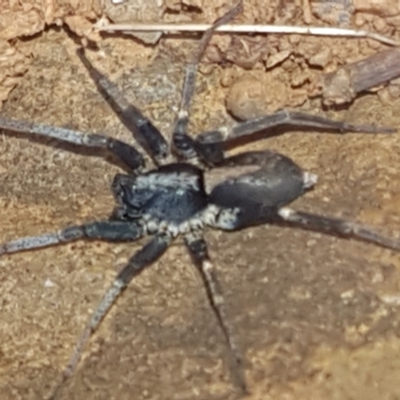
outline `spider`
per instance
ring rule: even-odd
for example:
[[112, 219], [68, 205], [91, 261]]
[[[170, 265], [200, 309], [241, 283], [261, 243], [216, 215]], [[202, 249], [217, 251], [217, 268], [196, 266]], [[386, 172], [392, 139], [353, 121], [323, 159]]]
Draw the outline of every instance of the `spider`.
[[0, 129], [48, 137], [86, 148], [93, 148], [111, 153], [128, 172], [115, 175], [111, 188], [117, 205], [109, 218], [64, 228], [56, 232], [17, 239], [0, 245], [0, 255], [35, 249], [82, 240], [100, 240], [114, 242], [132, 242], [149, 235], [150, 240], [132, 256], [103, 296], [91, 317], [51, 398], [55, 397], [64, 380], [73, 373], [78, 364], [85, 346], [115, 301], [132, 279], [162, 256], [169, 246], [178, 236], [182, 236], [186, 246], [200, 272], [207, 290], [209, 300], [226, 341], [234, 383], [245, 393], [246, 384], [243, 374], [242, 357], [232, 328], [227, 318], [222, 292], [202, 234], [207, 227], [227, 231], [240, 230], [254, 225], [269, 224], [287, 225], [348, 238], [354, 238], [399, 251], [400, 242], [384, 236], [366, 227], [346, 220], [294, 210], [285, 206], [314, 186], [317, 176], [304, 171], [289, 158], [273, 151], [248, 152], [233, 156], [225, 156], [225, 147], [237, 139], [274, 127], [291, 125], [340, 132], [391, 133], [392, 129], [363, 125], [354, 125], [304, 113], [282, 110], [276, 113], [200, 134], [193, 138], [187, 134], [190, 102], [193, 96], [198, 65], [215, 29], [235, 17], [241, 10], [240, 2], [220, 18], [203, 34], [197, 50], [187, 65], [183, 87], [181, 102], [172, 136], [172, 150], [161, 133], [142, 112], [126, 100], [115, 84], [93, 66], [82, 49], [77, 50], [78, 55], [102, 94], [123, 123], [149, 155], [156, 167], [147, 170], [143, 155], [131, 145], [109, 137], [61, 128], [8, 119], [0, 116]]

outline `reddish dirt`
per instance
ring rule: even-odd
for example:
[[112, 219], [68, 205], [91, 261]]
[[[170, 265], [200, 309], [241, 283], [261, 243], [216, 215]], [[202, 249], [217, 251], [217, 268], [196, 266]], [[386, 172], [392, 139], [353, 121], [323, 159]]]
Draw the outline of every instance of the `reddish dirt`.
[[[398, 254], [370, 245], [292, 229], [263, 226], [236, 233], [209, 232], [206, 237], [223, 287], [230, 318], [246, 361], [246, 373], [251, 399], [400, 399], [398, 382], [400, 345], [400, 266]], [[237, 399], [226, 363], [226, 347], [206, 297], [204, 287], [183, 246], [177, 242], [161, 260], [134, 280], [93, 338], [76, 373], [60, 393], [59, 399]], [[78, 243], [1, 258], [0, 367], [0, 391], [3, 399], [40, 399], [50, 392], [90, 314], [118, 270], [145, 241], [132, 244]], [[0, 167], [1, 241], [54, 230], [64, 226], [107, 216], [114, 205], [109, 186], [117, 167], [96, 156], [88, 156], [53, 141], [34, 140], [7, 132], [1, 136]], [[400, 219], [399, 147], [397, 135], [338, 135], [294, 131], [240, 147], [234, 151], [271, 148], [289, 156], [305, 169], [319, 175], [318, 187], [294, 203], [292, 207], [357, 220], [397, 238]], [[1, 111], [5, 116], [106, 134], [129, 141], [130, 137], [98, 93], [75, 54], [77, 43], [61, 28], [50, 28], [33, 37], [8, 43], [29, 61]], [[99, 41], [100, 52], [89, 54], [94, 63], [121, 86], [131, 101], [144, 110], [168, 136], [179, 99], [185, 61], [196, 40], [170, 39], [162, 41], [155, 47], [147, 47], [129, 38], [110, 37]], [[246, 72], [240, 66], [202, 65], [192, 112], [192, 133], [233, 121], [225, 110], [225, 101], [235, 80]], [[302, 80], [301, 75], [314, 76], [324, 71], [310, 68], [306, 61], [313, 52], [298, 52], [270, 71], [292, 90], [281, 91], [278, 85], [267, 86], [263, 96], [291, 107], [301, 104], [303, 110], [322, 114], [318, 100], [308, 98], [313, 79]], [[340, 112], [329, 111], [330, 116], [358, 122], [398, 127], [400, 100], [386, 95], [366, 94]], [[303, 38], [300, 46], [337, 49], [338, 57], [330, 59], [335, 66], [370, 54], [382, 46], [362, 39]], [[276, 49], [291, 46], [292, 38], [276, 38]], [[299, 102], [299, 93], [303, 93], [304, 101]], [[222, 36], [214, 42], [223, 44]]]

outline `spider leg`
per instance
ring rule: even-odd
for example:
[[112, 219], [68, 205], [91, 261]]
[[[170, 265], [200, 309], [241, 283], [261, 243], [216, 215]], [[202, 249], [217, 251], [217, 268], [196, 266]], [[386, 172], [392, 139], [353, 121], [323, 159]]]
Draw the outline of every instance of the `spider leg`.
[[74, 130], [17, 120], [8, 119], [0, 116], [0, 128], [25, 134], [28, 133], [44, 137], [51, 138], [83, 147], [102, 149], [107, 150], [115, 156], [132, 171], [139, 170], [143, 167], [144, 163], [142, 155], [133, 147], [121, 141], [102, 135], [85, 133]]
[[222, 149], [218, 146], [214, 145], [212, 146], [195, 141], [187, 134], [187, 130], [189, 119], [189, 112], [190, 104], [194, 94], [196, 77], [198, 69], [198, 66], [216, 28], [227, 23], [239, 14], [242, 10], [242, 2], [239, 0], [236, 5], [225, 14], [214, 22], [212, 26], [207, 30], [204, 33], [195, 52], [189, 61], [186, 68], [181, 101], [173, 133], [173, 142], [175, 150], [179, 156], [185, 159], [193, 159], [199, 156], [204, 160], [219, 160], [223, 158]]
[[234, 337], [234, 331], [227, 317], [222, 290], [218, 281], [215, 269], [208, 255], [207, 246], [203, 237], [192, 233], [185, 236], [185, 242], [197, 266], [204, 281], [210, 303], [214, 311], [229, 348], [230, 353], [232, 360], [232, 373], [236, 383], [243, 393], [247, 393], [245, 379], [243, 375], [242, 362], [242, 357]]
[[96, 221], [90, 223], [68, 227], [57, 232], [42, 234], [42, 235], [20, 238], [0, 245], [0, 255], [29, 250], [75, 241], [84, 238], [94, 239], [108, 241], [132, 241], [138, 239], [144, 235], [144, 231], [142, 227], [132, 222], [120, 221]]
[[54, 400], [66, 379], [71, 376], [80, 360], [85, 346], [92, 334], [98, 327], [102, 320], [109, 311], [117, 298], [127, 286], [133, 278], [143, 271], [144, 268], [154, 263], [157, 259], [161, 257], [168, 247], [172, 240], [170, 236], [164, 234], [156, 235], [156, 236], [141, 249], [132, 256], [128, 263], [117, 276], [109, 288], [102, 297], [99, 304], [91, 316], [87, 326], [78, 340], [72, 355], [63, 373], [61, 380], [56, 386], [49, 398]]
[[253, 207], [251, 210], [252, 214], [251, 219], [248, 215], [249, 210], [244, 207], [238, 208], [222, 208], [217, 210], [216, 217], [209, 224], [213, 227], [229, 231], [242, 229], [251, 226], [266, 224], [283, 225], [302, 228], [307, 230], [325, 233], [334, 236], [346, 238], [353, 238], [357, 240], [370, 243], [396, 251], [400, 251], [400, 241], [385, 236], [361, 224], [343, 219], [330, 217], [309, 213], [296, 211], [286, 207], [279, 208], [271, 206], [259, 207]]
[[207, 224], [225, 230], [235, 230], [262, 224], [272, 224], [296, 226], [305, 229], [322, 232], [337, 236], [352, 238], [372, 243], [382, 247], [400, 251], [400, 241], [386, 237], [362, 225], [342, 219], [293, 210], [285, 206], [299, 197], [317, 181], [315, 175], [305, 172], [290, 159], [280, 154], [269, 151], [244, 153], [225, 159], [223, 165], [234, 166], [240, 172], [243, 168], [251, 166], [259, 166], [255, 170], [249, 171], [233, 177], [229, 177], [216, 184], [210, 192], [210, 204], [207, 216]]
[[232, 127], [225, 126], [213, 131], [205, 132], [197, 136], [196, 140], [200, 143], [219, 143], [228, 141], [240, 137], [252, 135], [253, 133], [281, 126], [299, 126], [321, 130], [334, 131], [341, 133], [350, 132], [373, 133], [394, 133], [396, 129], [384, 127], [377, 127], [373, 125], [355, 125], [342, 121], [338, 121], [323, 117], [299, 112], [295, 112], [284, 109], [274, 114], [256, 118], [237, 124]]
[[309, 230], [323, 232], [332, 235], [349, 238], [354, 238], [358, 240], [372, 243], [382, 247], [388, 248], [396, 251], [400, 251], [400, 241], [389, 238], [382, 235], [367, 227], [357, 223], [338, 218], [334, 218], [300, 211], [296, 211], [286, 207], [282, 207], [277, 212], [282, 221], [286, 222], [291, 226], [295, 226]]
[[165, 164], [169, 155], [169, 147], [167, 142], [161, 133], [148, 118], [143, 115], [140, 110], [128, 102], [119, 89], [117, 85], [110, 81], [107, 77], [94, 67], [87, 57], [83, 48], [77, 49], [77, 54], [93, 80], [102, 96], [108, 103], [128, 130], [133, 133], [135, 138], [150, 155], [155, 163], [159, 165]]

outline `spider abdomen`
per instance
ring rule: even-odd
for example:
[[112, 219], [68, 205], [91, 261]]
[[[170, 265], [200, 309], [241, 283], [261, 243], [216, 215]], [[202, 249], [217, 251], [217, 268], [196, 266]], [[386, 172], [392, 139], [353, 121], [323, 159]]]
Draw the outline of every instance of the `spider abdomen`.
[[227, 159], [223, 162], [226, 167], [235, 166], [238, 171], [253, 167], [252, 171], [236, 175], [225, 180], [214, 187], [210, 195], [210, 203], [224, 208], [237, 209], [237, 221], [235, 228], [241, 228], [251, 225], [260, 223], [260, 221], [271, 222], [276, 209], [291, 202], [303, 194], [306, 189], [312, 186], [316, 181], [316, 176], [305, 172], [289, 158], [278, 153], [270, 151], [244, 153]]

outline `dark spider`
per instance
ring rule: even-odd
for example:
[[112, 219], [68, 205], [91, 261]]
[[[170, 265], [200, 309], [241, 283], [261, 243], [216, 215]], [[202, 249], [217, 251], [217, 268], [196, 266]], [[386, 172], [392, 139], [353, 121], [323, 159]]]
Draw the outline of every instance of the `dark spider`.
[[[60, 383], [52, 394], [53, 399], [64, 379], [74, 371], [82, 354], [84, 346], [109, 310], [116, 299], [133, 278], [159, 258], [177, 236], [182, 235], [188, 249], [200, 271], [206, 287], [209, 299], [225, 337], [233, 365], [232, 372], [236, 383], [244, 392], [246, 387], [241, 364], [241, 354], [235, 342], [232, 328], [226, 317], [222, 293], [203, 238], [204, 228], [209, 227], [230, 231], [267, 223], [293, 226], [343, 237], [351, 237], [399, 251], [400, 242], [385, 237], [365, 227], [345, 220], [296, 211], [284, 206], [300, 196], [316, 183], [316, 176], [305, 172], [289, 158], [271, 151], [251, 152], [225, 158], [223, 145], [237, 138], [273, 127], [292, 125], [328, 130], [376, 133], [394, 131], [389, 129], [349, 124], [307, 114], [283, 110], [274, 114], [204, 133], [192, 138], [187, 134], [188, 110], [193, 93], [197, 66], [214, 30], [237, 15], [241, 9], [240, 3], [221, 18], [203, 35], [197, 52], [187, 66], [180, 108], [173, 133], [173, 147], [179, 162], [173, 161], [168, 144], [157, 128], [136, 108], [128, 103], [115, 85], [91, 65], [82, 49], [78, 54], [99, 89], [122, 121], [153, 159], [156, 168], [144, 173], [144, 157], [131, 145], [109, 137], [8, 119], [0, 117], [0, 128], [53, 138], [87, 148], [105, 149], [127, 167], [129, 174], [117, 174], [114, 179], [112, 189], [117, 205], [110, 218], [65, 228], [57, 232], [22, 238], [0, 245], [0, 255], [85, 239], [112, 241], [134, 241], [144, 236], [152, 236], [151, 240], [129, 260], [102, 298], [78, 342]], [[223, 179], [206, 182], [206, 171], [223, 175]]]

